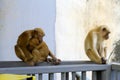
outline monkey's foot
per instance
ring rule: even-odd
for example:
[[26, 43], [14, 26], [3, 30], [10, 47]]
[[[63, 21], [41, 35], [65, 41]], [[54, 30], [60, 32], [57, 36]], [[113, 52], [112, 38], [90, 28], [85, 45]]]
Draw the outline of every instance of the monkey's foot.
[[36, 63], [32, 60], [34, 59], [30, 59], [30, 60], [24, 62], [26, 63], [30, 65], [30, 66], [34, 66], [35, 64]]
[[61, 63], [61, 60], [59, 59], [55, 59], [53, 64], [57, 65]]
[[52, 64], [56, 65], [60, 64], [61, 60], [59, 59], [57, 59], [47, 58], [47, 62], [49, 63], [53, 63]]
[[32, 61], [27, 61], [26, 63], [30, 65], [30, 66], [34, 66], [36, 64]]
[[106, 62], [107, 62], [105, 58], [101, 58], [102, 62], [102, 64], [106, 64]]

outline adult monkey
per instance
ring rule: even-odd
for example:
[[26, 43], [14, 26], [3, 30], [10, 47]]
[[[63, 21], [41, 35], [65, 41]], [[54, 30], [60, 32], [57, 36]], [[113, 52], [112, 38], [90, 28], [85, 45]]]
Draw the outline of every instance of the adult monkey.
[[90, 30], [85, 39], [85, 51], [87, 55], [90, 59], [90, 60], [95, 62], [98, 63], [102, 64], [106, 64], [106, 58], [105, 60], [106, 56], [106, 47], [104, 45], [104, 41], [108, 39], [109, 39], [109, 34], [110, 32], [106, 25], [101, 25], [97, 27], [91, 30]]
[[[44, 31], [40, 28], [36, 28], [32, 30], [27, 30], [22, 33], [18, 38], [17, 43], [15, 46], [15, 50], [17, 57], [18, 57], [24, 62], [28, 63], [30, 65], [34, 65], [39, 62], [43, 62], [45, 61], [52, 62], [54, 64], [59, 64], [60, 62], [60, 60], [58, 59], [52, 54], [47, 45], [43, 40], [43, 36], [45, 35]], [[53, 58], [48, 58], [46, 57], [50, 56]]]

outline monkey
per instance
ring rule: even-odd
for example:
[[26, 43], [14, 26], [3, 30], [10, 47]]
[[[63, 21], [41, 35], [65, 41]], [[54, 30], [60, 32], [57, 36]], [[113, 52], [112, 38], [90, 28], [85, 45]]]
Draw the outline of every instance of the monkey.
[[[32, 51], [35, 47], [36, 49], [36, 45], [37, 47], [42, 41], [42, 37], [46, 35], [45, 34], [42, 29], [40, 30], [39, 28], [35, 28], [34, 30], [34, 34], [31, 39], [30, 39], [27, 47], [29, 51]], [[40, 34], [36, 33], [39, 32], [42, 34]], [[40, 31], [38, 31], [38, 30], [39, 30]]]
[[84, 45], [85, 49], [85, 51], [90, 60], [96, 63], [101, 64], [106, 64], [106, 55], [107, 47], [105, 46], [104, 45], [105, 40], [108, 40], [109, 38], [110, 31], [106, 25], [101, 25], [89, 31], [85, 39]]
[[[17, 43], [15, 46], [15, 52], [18, 58], [19, 58], [24, 62], [28, 64], [33, 66], [40, 62], [46, 62], [44, 61], [50, 62], [57, 65], [58, 64], [60, 64], [61, 60], [56, 58], [53, 54], [49, 49], [47, 45], [43, 40], [43, 38], [45, 35], [44, 31], [40, 28], [34, 28], [36, 29], [28, 30], [27, 30], [20, 34], [18, 38]], [[48, 58], [49, 55], [51, 58]]]
[[38, 46], [40, 42], [39, 41], [37, 38], [32, 38], [29, 42], [27, 47], [30, 52], [32, 52], [35, 47]]

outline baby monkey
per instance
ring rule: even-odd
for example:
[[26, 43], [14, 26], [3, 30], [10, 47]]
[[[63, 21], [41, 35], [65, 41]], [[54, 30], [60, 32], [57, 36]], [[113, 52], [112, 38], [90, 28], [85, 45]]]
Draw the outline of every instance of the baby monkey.
[[[61, 60], [56, 58], [53, 54], [49, 49], [47, 45], [43, 40], [43, 38], [45, 35], [44, 31], [40, 28], [36, 28], [32, 30], [27, 30], [22, 33], [18, 38], [17, 43], [15, 46], [15, 51], [18, 58], [19, 58], [26, 63], [30, 65], [36, 65], [36, 63], [41, 62], [45, 62], [45, 61], [49, 62], [53, 62], [52, 63], [57, 65], [58, 64], [62, 61]], [[48, 58], [49, 55], [51, 58]]]

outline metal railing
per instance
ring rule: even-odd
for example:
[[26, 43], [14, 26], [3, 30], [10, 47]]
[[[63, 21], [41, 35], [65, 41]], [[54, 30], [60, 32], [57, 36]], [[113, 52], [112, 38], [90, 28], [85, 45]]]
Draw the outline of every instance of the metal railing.
[[120, 63], [112, 63], [111, 68], [111, 80], [120, 80]]
[[[119, 80], [117, 75], [117, 71], [119, 71], [120, 69], [120, 65], [118, 64], [103, 64], [105, 65], [101, 64], [96, 64], [92, 62], [88, 61], [62, 61], [60, 65], [53, 65], [48, 63], [42, 62], [44, 63], [40, 63], [35, 66], [30, 66], [24, 63], [25, 62], [17, 61], [1, 61], [0, 64], [0, 74], [8, 73], [13, 74], [32, 74], [36, 75], [37, 73], [38, 77], [38, 80], [43, 80], [44, 74], [48, 74], [48, 80], [56, 80], [58, 79], [54, 78], [56, 73], [60, 73], [61, 75], [61, 80], [77, 80], [77, 77], [76, 72], [81, 72], [81, 79], [79, 80], [87, 80], [87, 76], [86, 78], [87, 73], [85, 72], [89, 71], [92, 71], [92, 80]], [[111, 75], [112, 75], [114, 79], [111, 79]], [[73, 76], [69, 77], [71, 73], [71, 75]]]

